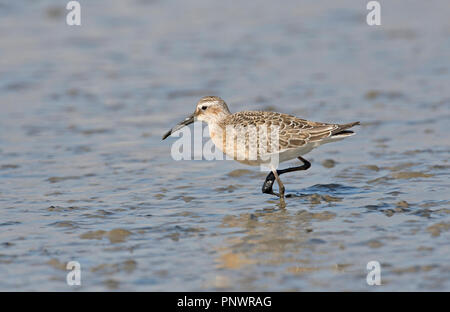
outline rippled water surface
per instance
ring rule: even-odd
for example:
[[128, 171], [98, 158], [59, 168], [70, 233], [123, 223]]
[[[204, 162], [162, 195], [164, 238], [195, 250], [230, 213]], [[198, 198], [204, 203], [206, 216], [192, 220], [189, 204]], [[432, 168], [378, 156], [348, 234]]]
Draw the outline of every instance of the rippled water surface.
[[[370, 27], [365, 23], [366, 1], [206, 1], [82, 1], [82, 25], [70, 27], [65, 24], [65, 1], [0, 1], [0, 290], [151, 290], [246, 290], [251, 291], [364, 290], [450, 290], [450, 198], [449, 194], [450, 116], [450, 4], [445, 1], [400, 1], [382, 2], [382, 26]], [[289, 196], [286, 209], [281, 209], [276, 198], [259, 193], [266, 173], [231, 161], [174, 161], [169, 154], [175, 138], [160, 141], [163, 133], [193, 110], [199, 97], [212, 94], [225, 98], [231, 110], [260, 109], [281, 111], [316, 121], [335, 122], [362, 121], [356, 136], [337, 143], [325, 145], [305, 156], [313, 163], [310, 170], [282, 175]], [[67, 286], [65, 263], [73, 260], [81, 263], [82, 287]], [[381, 262], [382, 287], [366, 285], [367, 263], [374, 260]]]

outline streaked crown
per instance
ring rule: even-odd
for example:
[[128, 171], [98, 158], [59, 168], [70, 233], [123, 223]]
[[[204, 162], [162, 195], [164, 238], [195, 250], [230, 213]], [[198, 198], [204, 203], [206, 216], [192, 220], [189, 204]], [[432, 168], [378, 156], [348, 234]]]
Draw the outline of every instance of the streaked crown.
[[205, 96], [200, 99], [197, 104], [195, 114], [198, 120], [202, 120], [206, 121], [217, 120], [225, 116], [230, 114], [230, 112], [227, 105], [223, 99], [217, 96]]

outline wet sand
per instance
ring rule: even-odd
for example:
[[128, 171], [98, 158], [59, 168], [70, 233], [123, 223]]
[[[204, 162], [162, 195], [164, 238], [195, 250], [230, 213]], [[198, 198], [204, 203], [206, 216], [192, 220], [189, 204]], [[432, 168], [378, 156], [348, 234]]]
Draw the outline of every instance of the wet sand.
[[[66, 10], [47, 0], [34, 3], [11, 2], [0, 4], [0, 108], [0, 290], [115, 291], [194, 291], [217, 290], [269, 291], [411, 291], [450, 290], [450, 219], [449, 172], [450, 140], [448, 134], [450, 111], [450, 5], [442, 1], [408, 1], [408, 8], [399, 2], [382, 4], [382, 26], [370, 27], [365, 23], [366, 1], [320, 1], [283, 1], [283, 6], [276, 3], [189, 1], [134, 1], [125, 4], [120, 1], [93, 1], [82, 5], [82, 27], [70, 27], [65, 24]], [[260, 109], [280, 111], [311, 120], [342, 123], [361, 120], [356, 135], [342, 142], [325, 145], [305, 156], [313, 165], [308, 171], [283, 175], [287, 194], [287, 209], [280, 209], [276, 198], [259, 193], [266, 174], [231, 161], [175, 161], [170, 157], [171, 139], [161, 142], [161, 135], [192, 110], [199, 97], [212, 94], [225, 98], [231, 110]], [[74, 260], [81, 263], [82, 287], [67, 286], [65, 264]], [[373, 260], [380, 261], [382, 286], [368, 286], [366, 264]]]

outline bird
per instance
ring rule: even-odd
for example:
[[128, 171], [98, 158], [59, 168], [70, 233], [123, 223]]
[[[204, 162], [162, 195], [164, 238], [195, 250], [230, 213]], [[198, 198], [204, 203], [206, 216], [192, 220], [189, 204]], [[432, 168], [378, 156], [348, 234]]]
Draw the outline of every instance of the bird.
[[[163, 135], [163, 141], [173, 133], [197, 121], [207, 122], [211, 139], [215, 146], [228, 156], [241, 163], [252, 166], [265, 164], [270, 167], [270, 171], [265, 180], [262, 187], [262, 193], [278, 196], [284, 206], [285, 188], [279, 176], [285, 173], [309, 169], [312, 165], [309, 161], [302, 157], [315, 148], [323, 144], [338, 141], [356, 134], [350, 128], [360, 124], [359, 120], [351, 123], [339, 124], [309, 121], [292, 115], [269, 111], [243, 111], [231, 113], [225, 101], [217, 96], [204, 96], [198, 102], [194, 112]], [[298, 158], [303, 165], [278, 170], [278, 163]], [[278, 192], [273, 191], [273, 184], [276, 179], [278, 186]], [[270, 127], [272, 132], [261, 130]], [[273, 155], [277, 161], [273, 165]]]

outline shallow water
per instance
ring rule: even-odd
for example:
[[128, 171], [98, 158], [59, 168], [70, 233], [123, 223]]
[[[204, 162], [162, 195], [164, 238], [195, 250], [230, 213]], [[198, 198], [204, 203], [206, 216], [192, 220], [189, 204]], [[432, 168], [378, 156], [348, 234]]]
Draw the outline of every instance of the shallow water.
[[[248, 290], [326, 290], [398, 291], [450, 290], [450, 219], [449, 172], [450, 139], [447, 132], [450, 119], [450, 4], [437, 0], [382, 3], [382, 26], [370, 27], [365, 23], [366, 1], [283, 1], [283, 6], [275, 2], [229, 1], [132, 1], [91, 1], [82, 4], [82, 27], [66, 26], [64, 5], [54, 1], [0, 2], [0, 106], [0, 290], [101, 290]], [[169, 156], [174, 137], [162, 142], [160, 135], [193, 110], [197, 99], [210, 93], [224, 97], [233, 112], [246, 109], [272, 109], [314, 120], [341, 123], [361, 120], [356, 136], [337, 143], [325, 145], [305, 156], [313, 165], [308, 171], [282, 175], [289, 196], [286, 209], [280, 209], [276, 198], [259, 193], [266, 173], [231, 161], [175, 161]], [[74, 260], [81, 264], [82, 287], [67, 286], [65, 264]], [[367, 264], [370, 260], [380, 261], [382, 286], [367, 286]]]

